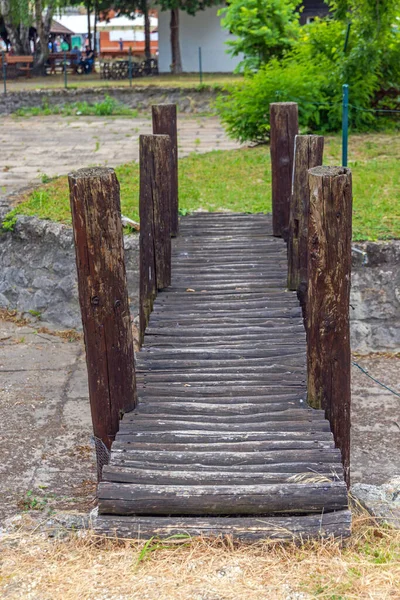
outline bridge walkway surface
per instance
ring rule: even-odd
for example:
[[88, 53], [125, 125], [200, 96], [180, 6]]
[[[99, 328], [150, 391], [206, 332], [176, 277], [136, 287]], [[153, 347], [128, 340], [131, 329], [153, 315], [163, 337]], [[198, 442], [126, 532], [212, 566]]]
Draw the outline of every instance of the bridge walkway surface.
[[192, 535], [229, 534], [245, 539], [308, 537], [322, 535], [349, 536], [351, 520], [340, 452], [335, 446], [329, 423], [322, 410], [315, 410], [307, 406], [306, 339], [301, 310], [296, 294], [286, 290], [287, 260], [285, 242], [272, 236], [271, 216], [265, 214], [197, 213], [181, 218], [179, 236], [172, 242], [172, 284], [158, 294], [136, 363], [138, 402], [137, 408], [123, 417], [98, 489], [99, 514], [96, 526], [98, 531], [128, 537], [168, 536], [185, 533]]

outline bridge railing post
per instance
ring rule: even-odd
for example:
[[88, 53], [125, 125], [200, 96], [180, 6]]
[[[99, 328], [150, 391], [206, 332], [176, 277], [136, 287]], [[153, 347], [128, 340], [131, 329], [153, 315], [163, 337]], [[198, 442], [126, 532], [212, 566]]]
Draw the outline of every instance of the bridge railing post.
[[177, 112], [175, 104], [160, 104], [152, 106], [152, 114], [153, 134], [158, 134], [169, 135], [171, 142], [171, 150], [170, 154], [171, 168], [171, 236], [176, 237], [178, 233], [178, 207], [179, 203], [178, 198], [178, 154], [177, 131]]
[[141, 135], [139, 143], [140, 163], [140, 185], [139, 202], [140, 224], [140, 335], [142, 344], [145, 330], [148, 323], [157, 291], [169, 286], [171, 282], [171, 190], [172, 170], [170, 157], [172, 146], [170, 136], [166, 135]]
[[310, 196], [308, 230], [308, 259], [307, 328], [308, 403], [313, 407], [325, 409], [326, 416], [330, 422], [336, 445], [341, 450], [345, 473], [345, 479], [349, 486], [350, 478], [350, 372], [351, 366], [349, 312], [351, 264], [352, 198], [352, 181], [350, 169], [340, 167], [320, 167], [309, 169], [308, 176]]
[[307, 255], [308, 233], [309, 196], [308, 177], [308, 169], [322, 165], [323, 159], [324, 137], [316, 135], [296, 135], [294, 145], [294, 158], [291, 196], [288, 241], [288, 290], [298, 291], [301, 302], [304, 308], [307, 285]]
[[101, 473], [102, 461], [98, 439], [109, 449], [119, 428], [119, 420], [124, 412], [132, 410], [136, 404], [136, 389], [132, 327], [127, 288], [120, 204], [119, 183], [112, 168], [85, 168], [68, 175], [75, 245], [79, 296], [85, 342], [91, 412], [97, 453], [99, 477]]
[[276, 237], [283, 237], [286, 242], [288, 232], [291, 194], [294, 151], [294, 143], [295, 137], [298, 133], [298, 105], [294, 102], [270, 103], [270, 141], [271, 163], [272, 187], [272, 205], [273, 235]]

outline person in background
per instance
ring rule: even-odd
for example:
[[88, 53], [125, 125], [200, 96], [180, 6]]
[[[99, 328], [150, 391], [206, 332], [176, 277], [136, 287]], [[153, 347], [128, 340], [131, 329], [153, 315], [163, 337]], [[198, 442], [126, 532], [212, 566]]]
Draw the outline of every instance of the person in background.
[[78, 66], [81, 64], [82, 60], [82, 54], [78, 47], [79, 46], [74, 46], [74, 47], [71, 52], [71, 53], [73, 56], [72, 60], [72, 64], [74, 67], [75, 71], [77, 71]]
[[123, 40], [121, 37], [119, 40], [119, 50], [122, 51], [123, 51]]
[[65, 52], [69, 51], [69, 46], [68, 42], [64, 39], [63, 40], [61, 43], [61, 51]]
[[52, 43], [52, 51], [53, 53], [57, 53], [58, 51], [58, 44], [56, 38]]
[[94, 55], [93, 51], [89, 48], [87, 48], [83, 62], [84, 69], [86, 74], [90, 74], [93, 68], [94, 62]]

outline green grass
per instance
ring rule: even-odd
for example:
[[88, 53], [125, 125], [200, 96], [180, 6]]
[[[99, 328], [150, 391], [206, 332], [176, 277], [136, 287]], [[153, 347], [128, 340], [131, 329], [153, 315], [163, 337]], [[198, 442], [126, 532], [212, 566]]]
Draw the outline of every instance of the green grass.
[[[208, 87], [221, 89], [227, 86], [233, 85], [242, 80], [243, 76], [239, 74], [223, 73], [203, 73], [203, 82], [200, 86], [200, 78], [198, 73], [185, 73], [180, 75], [166, 74], [155, 76], [133, 78], [133, 88], [140, 88], [152, 86], [174, 88], [208, 88]], [[64, 79], [63, 75], [58, 74], [44, 77], [33, 77], [29, 79], [23, 78], [7, 81], [7, 91], [19, 91], [33, 89], [60, 89], [64, 88]], [[89, 75], [68, 75], [68, 88], [73, 89], [130, 87], [129, 79], [115, 81], [100, 79], [99, 68], [98, 73]]]
[[104, 116], [121, 115], [133, 117], [138, 117], [138, 110], [132, 109], [118, 102], [110, 96], [106, 95], [103, 101], [91, 104], [87, 102], [82, 102], [68, 103], [60, 106], [56, 105], [50, 105], [45, 101], [42, 106], [38, 107], [22, 108], [18, 109], [14, 114], [19, 117], [44, 116], [57, 114], [63, 116]]
[[[210, 211], [228, 210], [246, 212], [267, 212], [271, 210], [271, 182], [269, 148], [265, 146], [228, 151], [215, 151], [205, 154], [194, 153], [179, 161], [179, 201], [182, 214], [201, 208]], [[368, 240], [400, 238], [400, 138], [392, 134], [360, 135], [351, 137], [349, 150], [350, 164], [353, 174], [354, 211], [353, 216], [353, 240]], [[15, 214], [36, 215], [41, 218], [71, 223], [67, 178], [61, 177], [41, 186], [26, 196], [7, 218], [6, 224], [13, 221]], [[121, 187], [122, 213], [138, 221], [139, 166], [135, 162], [115, 168]], [[325, 148], [325, 164], [340, 164], [340, 137], [326, 137]]]

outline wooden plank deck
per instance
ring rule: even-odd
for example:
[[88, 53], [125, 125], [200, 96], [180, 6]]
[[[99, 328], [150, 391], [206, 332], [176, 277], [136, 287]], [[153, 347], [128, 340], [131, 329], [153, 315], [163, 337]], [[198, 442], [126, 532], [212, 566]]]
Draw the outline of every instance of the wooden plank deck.
[[350, 515], [340, 453], [335, 447], [329, 424], [323, 412], [308, 408], [306, 401], [306, 343], [301, 311], [295, 293], [286, 291], [287, 262], [285, 242], [272, 236], [272, 224], [270, 215], [222, 214], [199, 213], [181, 219], [179, 236], [173, 240], [171, 286], [158, 294], [136, 365], [139, 403], [137, 409], [124, 415], [112, 449], [110, 464], [103, 469], [103, 479], [98, 488], [99, 514], [96, 527], [99, 531], [131, 536], [168, 535], [182, 531], [194, 534], [231, 533], [242, 538], [282, 537], [349, 534]]

